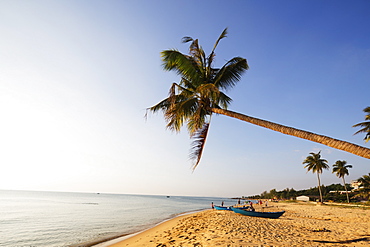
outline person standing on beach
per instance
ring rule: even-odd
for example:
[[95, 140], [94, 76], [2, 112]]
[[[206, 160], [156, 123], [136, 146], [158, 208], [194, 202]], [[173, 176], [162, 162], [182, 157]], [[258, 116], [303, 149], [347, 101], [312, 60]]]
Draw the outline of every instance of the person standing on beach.
[[212, 201], [211, 206], [213, 210], [214, 208], [214, 203]]
[[224, 201], [222, 201], [221, 206], [224, 206]]

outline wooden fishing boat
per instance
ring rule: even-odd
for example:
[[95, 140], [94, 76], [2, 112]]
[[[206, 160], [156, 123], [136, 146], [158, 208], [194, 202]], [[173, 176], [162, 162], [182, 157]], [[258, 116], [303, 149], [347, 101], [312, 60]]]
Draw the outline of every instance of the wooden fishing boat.
[[278, 218], [285, 213], [285, 211], [275, 212], [264, 212], [250, 211], [237, 208], [231, 207], [231, 210], [237, 213], [248, 216], [257, 217], [270, 218], [274, 219]]
[[227, 210], [231, 211], [231, 208], [230, 207], [218, 206], [214, 205], [214, 208], [217, 210]]
[[[231, 211], [232, 210], [231, 208], [233, 207], [218, 206], [214, 205], [214, 208], [217, 210], [227, 210]], [[248, 206], [243, 206], [241, 207], [236, 207], [234, 208], [243, 209], [247, 209], [250, 207]]]

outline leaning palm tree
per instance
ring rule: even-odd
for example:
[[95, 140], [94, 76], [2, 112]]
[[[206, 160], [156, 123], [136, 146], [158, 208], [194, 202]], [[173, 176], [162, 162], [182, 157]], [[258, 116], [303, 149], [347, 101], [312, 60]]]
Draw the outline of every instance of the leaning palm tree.
[[347, 165], [347, 163], [344, 159], [343, 161], [338, 160], [333, 166], [332, 174], [333, 173], [335, 173], [337, 177], [342, 178], [344, 187], [346, 191], [347, 200], [348, 204], [350, 202], [349, 199], [348, 191], [346, 186], [344, 176], [349, 174], [348, 168], [352, 168], [352, 165]]
[[365, 122], [362, 122], [355, 125], [352, 127], [363, 127], [362, 129], [358, 130], [355, 134], [363, 133], [367, 133], [366, 134], [364, 139], [366, 143], [367, 142], [370, 140], [370, 107], [366, 107], [363, 111], [368, 114], [365, 117]]
[[318, 182], [318, 186], [320, 197], [320, 202], [323, 202], [321, 188], [320, 175], [323, 171], [323, 169], [329, 169], [329, 167], [327, 164], [327, 160], [323, 159], [321, 159], [321, 154], [320, 156], [321, 151], [320, 150], [317, 154], [312, 152], [311, 151], [310, 156], [306, 157], [306, 159], [302, 163], [307, 165], [303, 167], [306, 168], [307, 168], [307, 172], [311, 170], [312, 170], [313, 173], [317, 173]]
[[147, 109], [151, 112], [163, 111], [168, 129], [179, 132], [184, 123], [186, 123], [190, 135], [194, 140], [192, 144], [190, 157], [194, 160], [194, 170], [199, 163], [202, 155], [208, 132], [212, 114], [221, 114], [235, 118], [263, 127], [289, 135], [309, 140], [352, 153], [370, 159], [370, 149], [343, 141], [274, 123], [264, 120], [248, 116], [227, 110], [228, 105], [231, 103], [232, 99], [225, 94], [222, 90], [227, 90], [235, 86], [237, 82], [241, 79], [241, 76], [249, 67], [246, 59], [241, 57], [235, 57], [229, 60], [220, 68], [214, 68], [213, 64], [215, 56], [215, 50], [221, 40], [227, 36], [227, 29], [225, 29], [216, 41], [210, 54], [207, 56], [197, 40], [190, 37], [185, 37], [181, 40], [185, 43], [190, 41], [189, 55], [184, 54], [175, 49], [161, 51], [164, 70], [170, 71], [174, 71], [181, 76], [179, 83], [173, 83], [169, 91], [169, 96], [157, 104]]

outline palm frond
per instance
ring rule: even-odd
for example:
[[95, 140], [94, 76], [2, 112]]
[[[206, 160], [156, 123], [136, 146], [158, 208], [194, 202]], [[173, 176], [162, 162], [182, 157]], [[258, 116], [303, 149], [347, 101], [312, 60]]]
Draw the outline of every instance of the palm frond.
[[[356, 124], [351, 127], [366, 127], [363, 129], [369, 128], [370, 130], [370, 122], [363, 122]], [[356, 132], [357, 133], [360, 131]]]
[[232, 99], [224, 93], [222, 92], [220, 92], [219, 99], [217, 105], [220, 105], [222, 108], [227, 109], [229, 104], [232, 102]]
[[174, 83], [173, 83], [169, 91], [169, 98], [168, 98], [171, 105], [175, 104], [176, 100], [176, 85], [178, 84]]
[[[366, 142], [368, 142], [370, 139], [370, 122], [369, 124], [368, 122], [369, 126], [367, 126], [361, 129], [354, 133], [354, 135], [361, 133], [366, 133], [364, 139], [362, 139]], [[359, 127], [361, 123], [359, 124], [352, 126], [354, 127]]]
[[166, 98], [155, 105], [146, 109], [147, 111], [155, 113], [161, 110], [164, 111], [169, 107], [170, 103], [170, 102], [169, 98]]
[[189, 55], [193, 57], [196, 57], [199, 61], [200, 54], [201, 52], [200, 51], [201, 49], [198, 42], [198, 39], [197, 39], [193, 40], [193, 41], [189, 47]]
[[176, 95], [176, 103], [169, 108], [165, 111], [164, 116], [165, 120], [167, 123], [167, 128], [173, 131], [179, 132], [185, 121], [186, 122], [191, 117], [194, 111], [196, 111], [197, 105], [197, 100], [196, 98], [192, 98], [184, 97], [181, 95]]
[[221, 39], [225, 38], [226, 36], [227, 38], [227, 32], [228, 34], [227, 29], [229, 28], [225, 28], [219, 37], [216, 41], [211, 52], [207, 58], [207, 66], [209, 69], [213, 66], [212, 65], [215, 55], [215, 50], [217, 47]]
[[198, 81], [199, 76], [198, 69], [196, 64], [191, 57], [188, 56], [183, 54], [176, 50], [166, 50], [161, 52], [163, 70], [174, 71], [179, 75], [188, 79]]
[[198, 39], [194, 39], [191, 37], [186, 36], [182, 38], [182, 43], [192, 42], [189, 47], [189, 56], [195, 58], [195, 61], [201, 66], [199, 67], [204, 67], [205, 61], [205, 53], [201, 47], [200, 45], [199, 47]]
[[188, 36], [186, 36], [182, 38], [182, 43], [185, 43], [193, 41], [193, 38]]
[[370, 107], [366, 107], [363, 111], [368, 114], [366, 115], [365, 116], [365, 120], [368, 122], [362, 122], [354, 125], [351, 127], [364, 127], [353, 134], [355, 135], [361, 133], [366, 133], [366, 134], [364, 138], [365, 142], [368, 142], [370, 139]]
[[207, 120], [210, 114], [209, 113], [205, 107], [197, 107], [196, 111], [194, 111], [193, 115], [189, 116], [187, 125], [188, 129], [188, 131], [191, 137], [195, 135], [198, 130], [201, 129], [206, 122], [211, 122]]
[[216, 75], [215, 78], [215, 82], [214, 82], [217, 87], [223, 89], [228, 89], [234, 87], [236, 83], [240, 80], [242, 75], [245, 71], [249, 69], [249, 67], [246, 59], [239, 57], [234, 57], [225, 64], [219, 71]]
[[161, 110], [164, 112], [168, 111], [172, 104], [175, 104], [179, 99], [177, 98], [176, 100], [177, 95], [176, 94], [176, 88], [178, 88], [183, 92], [189, 90], [183, 87], [182, 87], [176, 83], [173, 83], [169, 91], [169, 97], [161, 101], [155, 105], [146, 109], [147, 111], [147, 113], [145, 115], [146, 117], [148, 112], [148, 111], [154, 113], [155, 113]]
[[228, 31], [227, 33], [228, 28], [225, 28], [219, 37], [216, 41], [214, 45], [213, 49], [211, 53], [215, 53], [214, 52], [220, 41], [222, 39], [226, 37], [227, 37]]
[[197, 131], [196, 134], [191, 138], [195, 139], [193, 140], [191, 149], [190, 158], [195, 161], [193, 165], [192, 169], [195, 170], [199, 163], [203, 152], [206, 141], [209, 128], [210, 124], [209, 123], [205, 123], [202, 128]]
[[[193, 87], [190, 85], [181, 85], [187, 83], [183, 81], [184, 80], [186, 81], [185, 77], [180, 83], [180, 85], [176, 83], [173, 83], [173, 84], [170, 90], [169, 95], [173, 95], [174, 92], [176, 95], [176, 91], [178, 92], [178, 95], [186, 96], [187, 95], [193, 95], [194, 93]], [[177, 90], [175, 90], [176, 88]]]
[[366, 113], [368, 113], [366, 114], [370, 116], [370, 106], [369, 106], [364, 109], [362, 110]]
[[199, 75], [204, 75], [205, 69], [205, 62], [206, 64], [205, 57], [205, 53], [201, 46], [199, 46], [198, 41], [198, 39], [197, 39], [193, 41], [189, 48], [189, 54], [195, 63], [194, 66], [197, 67], [198, 72], [199, 70]]
[[196, 85], [193, 84], [191, 80], [190, 82], [187, 78], [182, 77], [180, 81], [180, 85], [183, 86], [184, 90], [181, 91], [195, 92], [193, 91], [196, 90]]

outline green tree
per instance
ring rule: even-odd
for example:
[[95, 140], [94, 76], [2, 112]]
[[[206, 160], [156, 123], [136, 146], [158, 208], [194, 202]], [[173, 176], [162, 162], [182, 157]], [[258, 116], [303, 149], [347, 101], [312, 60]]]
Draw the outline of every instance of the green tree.
[[269, 198], [271, 199], [273, 199], [277, 196], [277, 192], [276, 189], [272, 189], [271, 191], [270, 189], [269, 196], [270, 194]]
[[260, 198], [262, 198], [267, 199], [268, 195], [268, 193], [269, 192], [265, 191], [261, 193]]
[[189, 55], [184, 54], [175, 49], [165, 50], [161, 52], [161, 56], [164, 70], [176, 72], [181, 78], [179, 83], [173, 83], [169, 91], [169, 96], [157, 104], [147, 109], [151, 112], [163, 111], [167, 124], [167, 128], [174, 131], [179, 132], [182, 126], [186, 123], [188, 131], [193, 141], [190, 156], [194, 161], [193, 170], [199, 164], [207, 137], [212, 114], [220, 114], [235, 118], [263, 127], [289, 135], [309, 140], [358, 155], [370, 159], [370, 149], [353, 144], [328, 137], [266, 121], [227, 110], [228, 105], [231, 103], [232, 99], [222, 92], [234, 87], [238, 81], [240, 81], [242, 75], [249, 67], [246, 59], [241, 57], [235, 57], [229, 60], [220, 68], [214, 68], [213, 64], [215, 56], [215, 51], [220, 41], [227, 36], [227, 29], [225, 29], [219, 37], [214, 45], [212, 50], [208, 56], [198, 43], [198, 39], [194, 39], [190, 37], [185, 37], [182, 39], [183, 43], [190, 42], [189, 51]]
[[364, 175], [360, 178], [357, 181], [361, 183], [360, 188], [360, 195], [368, 200], [370, 199], [370, 172], [368, 175]]
[[370, 107], [366, 107], [363, 111], [368, 114], [365, 115], [365, 122], [362, 122], [354, 125], [353, 127], [362, 127], [362, 129], [358, 130], [355, 134], [363, 133], [367, 133], [366, 134], [364, 139], [366, 143], [367, 142], [370, 140]]
[[348, 204], [350, 202], [349, 199], [348, 191], [345, 182], [345, 178], [344, 180], [345, 175], [349, 175], [349, 173], [348, 169], [353, 167], [351, 166], [353, 165], [347, 165], [347, 163], [344, 159], [343, 161], [338, 160], [334, 165], [333, 163], [333, 169], [332, 173], [335, 173], [337, 177], [342, 178], [343, 182], [343, 185], [346, 191], [347, 200]]
[[295, 188], [291, 188], [289, 191], [289, 195], [291, 198], [295, 198], [297, 196], [297, 192], [293, 189]]
[[303, 167], [306, 168], [307, 168], [307, 172], [311, 170], [312, 170], [313, 173], [317, 173], [318, 182], [318, 186], [320, 197], [320, 202], [322, 202], [322, 195], [321, 188], [320, 175], [323, 171], [323, 169], [329, 169], [329, 167], [327, 164], [327, 160], [323, 159], [321, 159], [321, 154], [320, 156], [321, 151], [320, 150], [317, 154], [312, 152], [310, 154], [303, 162], [303, 164], [307, 164]]
[[284, 199], [291, 199], [293, 197], [289, 188], [287, 188], [282, 191], [281, 192], [281, 198]]

